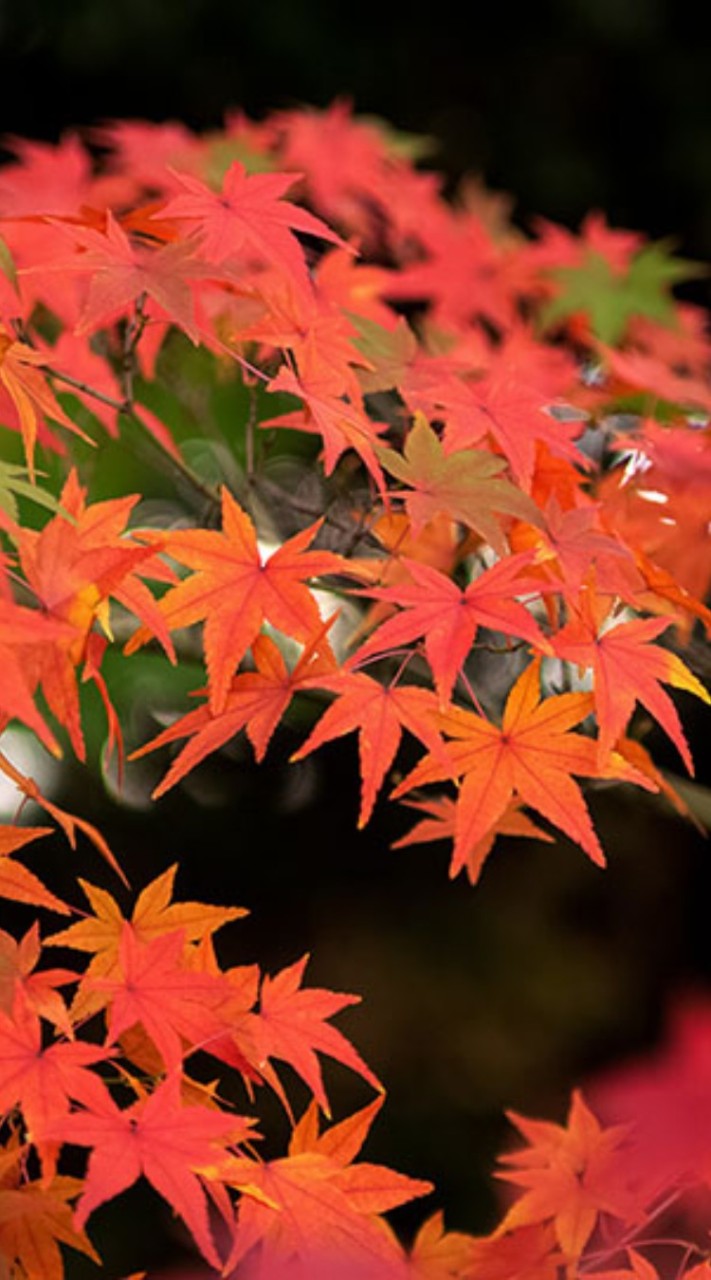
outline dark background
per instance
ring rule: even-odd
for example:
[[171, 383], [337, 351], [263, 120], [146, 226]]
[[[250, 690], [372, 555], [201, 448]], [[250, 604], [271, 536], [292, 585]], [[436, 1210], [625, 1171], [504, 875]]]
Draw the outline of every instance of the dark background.
[[[368, 1147], [368, 1157], [437, 1182], [450, 1226], [483, 1232], [495, 1216], [487, 1170], [505, 1136], [504, 1106], [562, 1119], [568, 1088], [598, 1067], [655, 1042], [668, 1000], [711, 977], [705, 908], [709, 887], [707, 844], [654, 799], [618, 789], [591, 797], [611, 866], [604, 875], [563, 839], [553, 847], [503, 842], [477, 889], [446, 878], [447, 854], [439, 845], [392, 852], [388, 845], [408, 824], [384, 804], [366, 831], [358, 834], [355, 744], [342, 742], [297, 768], [286, 763], [298, 740], [282, 732], [262, 769], [253, 769], [247, 750], [205, 765], [194, 784], [145, 812], [116, 805], [79, 768], [67, 771], [63, 801], [104, 828], [139, 887], [180, 858], [179, 896], [249, 905], [253, 913], [222, 952], [232, 964], [258, 960], [270, 971], [312, 950], [311, 982], [364, 995], [364, 1006], [338, 1020], [388, 1087], [391, 1096]], [[404, 129], [429, 134], [438, 142], [431, 162], [454, 178], [469, 168], [514, 196], [522, 224], [537, 213], [575, 226], [590, 208], [605, 208], [613, 225], [636, 227], [654, 236], [674, 235], [686, 256], [711, 257], [711, 9], [692, 18], [690, 5], [661, 0], [541, 0], [525, 9], [499, 3], [469, 7], [474, 34], [465, 34], [446, 0], [417, 15], [412, 6], [364, 0], [349, 6], [275, 0], [73, 0], [5, 0], [0, 5], [1, 130], [52, 140], [68, 127], [120, 116], [182, 120], [199, 129], [218, 127], [226, 107], [241, 106], [253, 115], [299, 103], [324, 106], [341, 94]], [[146, 1264], [146, 1241], [125, 1229], [127, 1207], [149, 1224], [158, 1208], [157, 1198], [133, 1192], [92, 1221], [92, 1232], [116, 1275]], [[340, 1068], [326, 1071], [337, 1116], [370, 1100], [368, 1091]], [[699, 715], [693, 737], [702, 782], [709, 780], [703, 747], [709, 725]], [[165, 1237], [150, 1229], [156, 1265], [165, 1258]], [[102, 884], [103, 870], [87, 857], [79, 870]], [[659, 736], [650, 740], [674, 769], [679, 764]], [[287, 1131], [275, 1112], [272, 1122], [282, 1144]], [[405, 1212], [400, 1220], [407, 1231], [420, 1214]]]
[[384, 0], [325, 5], [315, 0], [120, 0], [4, 0], [0, 8], [0, 82], [5, 130], [49, 139], [69, 124], [88, 124], [106, 116], [177, 118], [199, 128], [218, 126], [226, 105], [240, 105], [252, 114], [300, 102], [324, 107], [337, 95], [351, 95], [359, 111], [380, 113], [399, 127], [429, 133], [442, 143], [435, 162], [452, 173], [469, 167], [483, 172], [491, 184], [513, 192], [524, 215], [538, 213], [575, 223], [591, 207], [605, 208], [614, 224], [640, 227], [655, 235], [680, 234], [687, 252], [704, 255], [711, 249], [711, 79], [709, 72], [711, 9], [671, 0], [546, 0], [527, 5], [504, 2], [468, 5], [470, 32], [463, 31], [458, 6], [447, 0], [428, 7]]

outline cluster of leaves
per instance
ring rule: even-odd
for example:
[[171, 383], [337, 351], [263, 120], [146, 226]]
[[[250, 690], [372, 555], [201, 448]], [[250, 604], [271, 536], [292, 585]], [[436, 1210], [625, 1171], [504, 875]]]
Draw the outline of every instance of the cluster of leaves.
[[[114, 709], [105, 657], [156, 646], [173, 665], [200, 652], [205, 674], [192, 711], [175, 705], [167, 728], [133, 750], [132, 760], [183, 742], [153, 794], [156, 799], [243, 731], [260, 761], [294, 700], [326, 706], [293, 758], [357, 731], [362, 781], [359, 825], [367, 824], [403, 743], [421, 755], [391, 793], [422, 816], [399, 843], [448, 840], [452, 867], [475, 883], [498, 835], [568, 836], [601, 866], [604, 856], [578, 778], [661, 790], [682, 813], [686, 806], [640, 739], [638, 705], [665, 730], [689, 772], [693, 763], [669, 686], [711, 700], [682, 654], [709, 627], [710, 346], [701, 309], [676, 301], [671, 288], [694, 269], [592, 213], [577, 234], [543, 222], [528, 236], [511, 226], [505, 204], [469, 181], [446, 203], [438, 176], [414, 168], [412, 143], [336, 104], [326, 112], [283, 111], [258, 124], [234, 113], [219, 133], [199, 137], [181, 126], [118, 122], [52, 146], [17, 141], [0, 175], [0, 417], [8, 460], [0, 472], [0, 728], [19, 720], [49, 752], [86, 758], [83, 686], [93, 683], [105, 704], [109, 742], [124, 766], [123, 717]], [[527, 1145], [504, 1159], [503, 1177], [521, 1191], [488, 1238], [449, 1233], [436, 1213], [405, 1250], [381, 1215], [431, 1189], [428, 1183], [356, 1159], [382, 1100], [380, 1082], [329, 1020], [356, 997], [302, 986], [305, 959], [269, 978], [253, 965], [223, 969], [212, 936], [242, 911], [172, 900], [175, 867], [140, 891], [128, 919], [105, 887], [78, 881], [89, 908], [60, 900], [14, 855], [49, 829], [15, 825], [2, 829], [0, 894], [78, 919], [58, 933], [1, 934], [0, 1093], [5, 1119], [0, 1167], [0, 1251], [12, 1280], [62, 1280], [62, 1243], [98, 1259], [84, 1228], [93, 1212], [144, 1176], [181, 1217], [209, 1266], [235, 1275], [485, 1280], [654, 1280], [651, 1222], [710, 1177], [709, 1159], [640, 1159], [640, 1135], [601, 1124], [576, 1092], [566, 1127], [511, 1115]], [[138, 440], [185, 501], [144, 510], [140, 495], [90, 493], [97, 446]], [[293, 1113], [274, 1061], [287, 1062], [313, 1095], [282, 1159], [260, 1158], [254, 1101], [264, 1085]], [[379, 1092], [369, 1107], [320, 1131], [329, 1109], [317, 1053], [337, 1059]], [[3, 753], [1, 770], [75, 840], [79, 831], [120, 877], [121, 866], [97, 829], [57, 806]], [[90, 956], [85, 969], [36, 967], [54, 945]], [[675, 1271], [689, 1280], [711, 1278], [711, 1265], [690, 1244]], [[58, 1171], [74, 1147], [91, 1151], [83, 1178]], [[199, 463], [183, 424], [196, 416], [206, 444]], [[216, 426], [211, 400], [226, 390], [236, 412]]]

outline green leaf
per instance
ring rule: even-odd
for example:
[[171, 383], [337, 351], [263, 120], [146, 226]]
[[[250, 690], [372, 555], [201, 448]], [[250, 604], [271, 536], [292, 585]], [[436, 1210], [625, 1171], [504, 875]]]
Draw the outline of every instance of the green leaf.
[[0, 236], [0, 268], [12, 285], [16, 292], [18, 292], [17, 273], [13, 257], [11, 252], [4, 239]]
[[0, 508], [16, 521], [18, 517], [17, 496], [33, 502], [55, 514], [61, 509], [56, 497], [29, 480], [27, 470], [21, 466], [0, 460]]
[[588, 316], [595, 336], [608, 345], [615, 345], [623, 338], [629, 320], [634, 316], [644, 316], [670, 326], [674, 323], [674, 302], [670, 288], [680, 281], [708, 274], [704, 265], [672, 257], [669, 242], [662, 241], [647, 246], [635, 255], [626, 274], [616, 273], [602, 255], [590, 251], [581, 267], [561, 268], [550, 273], [563, 289], [544, 309], [542, 315], [543, 327], [548, 329], [570, 316], [582, 312]]
[[394, 329], [390, 330], [368, 318], [347, 311], [347, 317], [360, 334], [352, 343], [374, 368], [368, 370], [358, 369], [358, 377], [361, 388], [365, 394], [389, 390], [395, 387], [401, 382], [407, 367], [414, 358], [418, 348], [417, 338], [403, 318], [399, 319]]

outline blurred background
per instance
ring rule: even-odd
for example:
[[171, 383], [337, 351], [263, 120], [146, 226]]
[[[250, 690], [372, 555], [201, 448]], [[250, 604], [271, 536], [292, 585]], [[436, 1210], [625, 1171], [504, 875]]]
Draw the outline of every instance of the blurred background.
[[[231, 963], [260, 962], [269, 972], [311, 951], [310, 983], [362, 994], [364, 1003], [338, 1020], [387, 1087], [390, 1098], [367, 1146], [368, 1158], [435, 1181], [451, 1227], [485, 1232], [497, 1210], [488, 1175], [496, 1152], [508, 1138], [504, 1107], [562, 1119], [570, 1086], [659, 1042], [667, 1008], [688, 991], [705, 991], [711, 982], [711, 949], [708, 942], [709, 858], [706, 840], [656, 799], [621, 788], [591, 792], [590, 801], [611, 866], [603, 874], [573, 845], [501, 841], [477, 888], [447, 880], [447, 851], [440, 845], [390, 850], [410, 821], [383, 803], [366, 831], [357, 833], [357, 763], [355, 741], [344, 741], [295, 766], [286, 762], [304, 734], [285, 727], [259, 769], [242, 744], [205, 765], [188, 784], [150, 808], [132, 793], [119, 800], [98, 776], [68, 765], [55, 782], [62, 802], [101, 826], [139, 887], [179, 858], [178, 897], [247, 905], [251, 917], [232, 927], [222, 955]], [[501, 4], [470, 6], [471, 31], [464, 32], [449, 0], [416, 14], [411, 4], [370, 0], [326, 8], [314, 0], [179, 0], [0, 0], [1, 131], [55, 141], [64, 129], [116, 117], [181, 120], [200, 130], [219, 126], [226, 108], [243, 107], [250, 115], [297, 104], [324, 106], [340, 95], [352, 98], [358, 111], [432, 138], [431, 164], [453, 179], [472, 169], [493, 187], [510, 193], [522, 227], [538, 213], [575, 227], [590, 208], [605, 209], [612, 224], [675, 238], [681, 253], [702, 259], [711, 257], [711, 11], [668, 0], [549, 0], [520, 9]], [[166, 1239], [180, 1252], [181, 1230], [152, 1193], [135, 1188], [91, 1223], [111, 1276], [166, 1262]], [[708, 724], [688, 698], [679, 701], [698, 764], [695, 808], [711, 818]], [[336, 1118], [370, 1100], [366, 1089], [343, 1069], [325, 1067]], [[264, 1128], [274, 1134], [267, 1151], [282, 1151], [288, 1129], [276, 1106]], [[661, 736], [652, 734], [645, 741], [672, 771], [682, 766]], [[84, 853], [69, 868], [104, 884], [103, 869]], [[398, 1223], [407, 1234], [424, 1210], [402, 1210]], [[92, 1275], [91, 1265], [73, 1261], [71, 1275]], [[138, 1220], [151, 1238], [139, 1243]]]

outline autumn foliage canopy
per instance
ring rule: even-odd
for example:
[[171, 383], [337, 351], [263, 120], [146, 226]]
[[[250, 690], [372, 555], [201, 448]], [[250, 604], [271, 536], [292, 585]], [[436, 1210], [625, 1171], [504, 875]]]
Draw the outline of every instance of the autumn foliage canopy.
[[[468, 179], [450, 201], [437, 174], [415, 165], [416, 142], [337, 103], [327, 111], [282, 111], [257, 124], [234, 112], [220, 132], [199, 136], [180, 126], [117, 121], [51, 145], [14, 140], [0, 177], [0, 728], [23, 726], [41, 751], [87, 761], [85, 697], [99, 693], [118, 786], [144, 756], [161, 763], [154, 802], [241, 733], [261, 762], [283, 720], [301, 701], [308, 723], [294, 760], [343, 735], [358, 734], [361, 828], [379, 804], [400, 804], [404, 844], [447, 841], [451, 872], [476, 884], [499, 837], [568, 838], [601, 868], [607, 860], [584, 796], [589, 784], [658, 790], [684, 815], [687, 807], [642, 740], [645, 722], [656, 721], [676, 749], [681, 772], [694, 767], [676, 703], [709, 697], [686, 652], [710, 630], [711, 346], [702, 309], [674, 298], [673, 286], [700, 269], [591, 212], [577, 233], [541, 220], [525, 233], [510, 222], [507, 204]], [[62, 810], [0, 745], [0, 769], [32, 805], [0, 830], [0, 895], [42, 912], [22, 937], [0, 931], [0, 1274], [13, 1280], [62, 1280], [73, 1249], [100, 1263], [91, 1230], [103, 1207], [143, 1177], [182, 1220], [204, 1267], [245, 1280], [657, 1280], [711, 1280], [708, 1225], [698, 1206], [711, 1188], [711, 1118], [657, 1132], [664, 1101], [639, 1108], [639, 1124], [606, 1124], [578, 1090], [562, 1123], [510, 1114], [516, 1136], [496, 1175], [509, 1187], [499, 1225], [485, 1238], [452, 1231], [431, 1206], [413, 1243], [400, 1242], [383, 1214], [434, 1189], [426, 1181], [358, 1158], [383, 1101], [383, 1084], [333, 1021], [358, 997], [310, 986], [305, 958], [272, 975], [221, 964], [215, 934], [240, 928], [241, 907], [184, 901], [174, 865], [127, 897], [121, 855], [83, 815]], [[201, 686], [142, 741], [133, 741], [112, 693], [108, 659], [131, 665], [148, 646], [167, 672], [198, 654]], [[55, 828], [96, 848], [96, 876], [60, 899], [36, 872], [44, 837]], [[149, 459], [173, 502], [94, 487], [97, 457], [115, 441]], [[324, 1056], [360, 1074], [373, 1099], [355, 1114], [333, 1121], [321, 1067]], [[260, 1097], [273, 1091], [292, 1124], [288, 1149], [276, 1160], [260, 1156]], [[687, 1203], [688, 1243], [659, 1244], [658, 1215]], [[230, 387], [239, 408], [227, 431], [215, 432], [208, 404]], [[294, 1115], [289, 1072], [301, 1078], [313, 1101]]]

